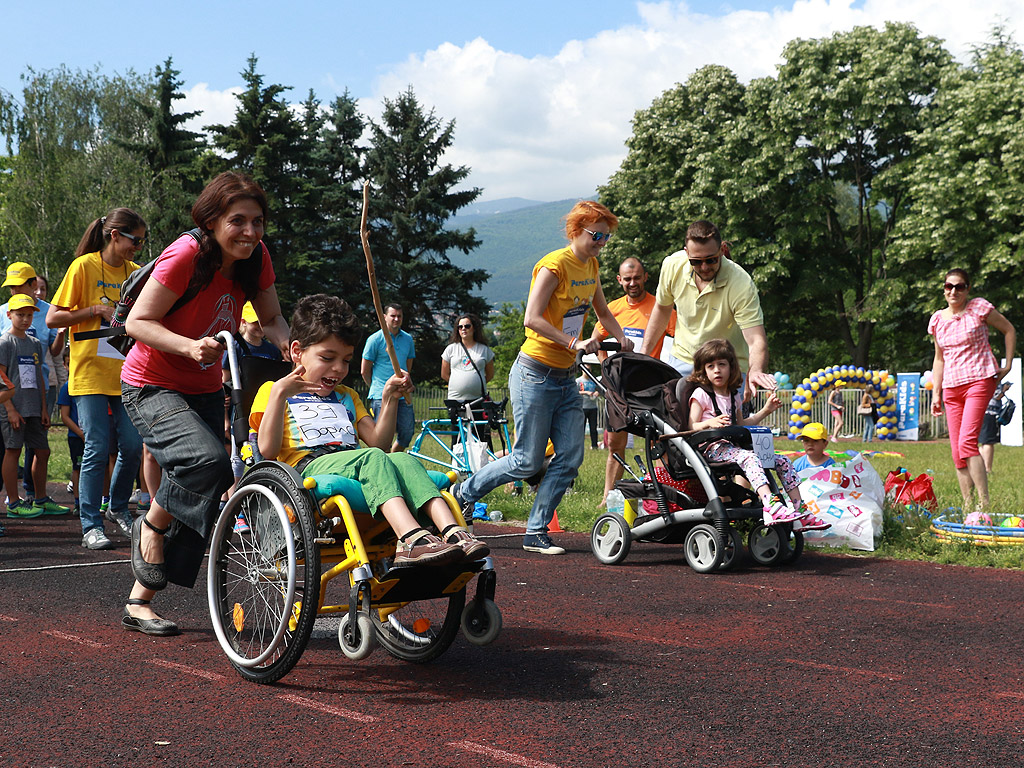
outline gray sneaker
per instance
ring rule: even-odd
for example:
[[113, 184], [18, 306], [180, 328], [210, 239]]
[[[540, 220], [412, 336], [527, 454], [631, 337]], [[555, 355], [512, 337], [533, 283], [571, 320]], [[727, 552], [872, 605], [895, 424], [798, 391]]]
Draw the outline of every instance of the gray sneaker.
[[120, 517], [108, 508], [104, 514], [105, 519], [115, 524], [126, 537], [130, 538], [132, 528], [133, 520], [130, 515], [130, 513], [126, 513], [124, 517]]
[[84, 536], [82, 542], [82, 546], [91, 550], [105, 550], [113, 548], [113, 543], [105, 534], [102, 528], [91, 528]]

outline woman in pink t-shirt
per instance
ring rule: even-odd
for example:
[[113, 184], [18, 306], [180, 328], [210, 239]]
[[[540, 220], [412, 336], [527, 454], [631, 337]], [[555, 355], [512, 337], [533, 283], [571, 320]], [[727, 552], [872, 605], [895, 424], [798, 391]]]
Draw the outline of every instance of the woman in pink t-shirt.
[[[154, 594], [170, 581], [189, 588], [194, 585], [221, 496], [233, 481], [230, 463], [224, 448], [224, 403], [220, 364], [224, 348], [215, 335], [222, 330], [236, 331], [244, 302], [251, 301], [267, 337], [287, 354], [288, 328], [281, 314], [269, 252], [261, 241], [267, 212], [266, 193], [245, 174], [230, 172], [217, 176], [199, 195], [191, 214], [201, 232], [199, 241], [185, 233], [161, 254], [126, 323], [126, 331], [137, 340], [122, 368], [122, 397], [128, 413], [162, 472], [149, 512], [136, 520], [132, 530], [132, 569], [136, 580], [122, 618], [123, 628], [154, 635], [178, 634], [176, 623], [156, 616], [149, 604]], [[177, 310], [173, 307], [181, 296], [192, 297]]]
[[[977, 492], [979, 507], [987, 507], [989, 502], [987, 476], [978, 446], [978, 438], [985, 410], [998, 382], [1008, 374], [1015, 351], [1016, 333], [1013, 325], [984, 298], [969, 298], [970, 282], [967, 272], [961, 269], [952, 269], [945, 275], [944, 294], [948, 307], [932, 314], [928, 326], [928, 333], [934, 337], [935, 351], [933, 363], [933, 415], [940, 415], [945, 407], [952, 454], [966, 511], [973, 489]], [[998, 366], [989, 341], [989, 328], [1002, 332], [1005, 340], [1006, 363], [1002, 368]]]

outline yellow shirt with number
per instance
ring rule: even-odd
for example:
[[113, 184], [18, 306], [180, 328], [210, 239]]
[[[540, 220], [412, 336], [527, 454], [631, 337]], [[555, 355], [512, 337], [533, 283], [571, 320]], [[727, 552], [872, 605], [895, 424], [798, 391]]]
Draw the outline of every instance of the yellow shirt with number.
[[[98, 316], [85, 319], [69, 328], [70, 353], [69, 394], [75, 396], [96, 394], [117, 396], [121, 394], [120, 376], [124, 358], [111, 347], [106, 339], [76, 340], [75, 333], [100, 329], [102, 317]], [[140, 267], [134, 262], [126, 260], [122, 266], [114, 268], [104, 263], [98, 251], [78, 257], [73, 261], [56, 293], [50, 301], [53, 306], [72, 311], [96, 305], [105, 305], [113, 308], [120, 299], [122, 282]], [[110, 324], [103, 320], [104, 328]]]
[[[544, 267], [554, 273], [558, 281], [543, 315], [550, 324], [571, 336], [579, 338], [597, 286], [599, 264], [594, 257], [582, 262], [575, 256], [570, 247], [566, 246], [543, 257], [534, 267], [530, 290], [532, 291], [540, 270]], [[554, 368], [565, 369], [574, 365], [576, 353], [527, 328], [526, 340], [521, 349], [523, 353], [540, 362]]]

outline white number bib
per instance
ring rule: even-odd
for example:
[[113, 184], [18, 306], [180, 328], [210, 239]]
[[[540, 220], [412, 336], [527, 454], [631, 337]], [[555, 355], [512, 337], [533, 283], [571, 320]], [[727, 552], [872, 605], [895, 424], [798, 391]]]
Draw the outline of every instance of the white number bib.
[[567, 311], [563, 318], [562, 331], [569, 336], [578, 339], [581, 335], [586, 314], [590, 304], [581, 304]]
[[[112, 346], [107, 338], [98, 338], [96, 353], [97, 357], [113, 359], [124, 361], [125, 357], [122, 355]], [[110, 328], [109, 323], [105, 320], [101, 322], [100, 328]]]
[[38, 385], [36, 373], [36, 362], [34, 356], [18, 356], [18, 364], [20, 383], [21, 389], [38, 389]]
[[302, 446], [307, 448], [331, 444], [340, 444], [348, 448], [358, 447], [356, 431], [345, 405], [337, 399], [337, 395], [333, 393], [329, 397], [323, 398], [310, 394], [299, 394], [288, 399], [288, 408]]
[[633, 351], [639, 353], [642, 348], [645, 334], [645, 328], [639, 328], [623, 327], [623, 334], [633, 342]]

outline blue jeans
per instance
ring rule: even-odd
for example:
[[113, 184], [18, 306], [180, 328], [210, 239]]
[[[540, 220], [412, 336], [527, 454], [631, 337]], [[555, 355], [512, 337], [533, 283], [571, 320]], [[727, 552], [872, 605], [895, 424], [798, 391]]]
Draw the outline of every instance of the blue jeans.
[[[408, 447], [411, 442], [415, 426], [415, 420], [414, 407], [403, 398], [399, 401], [396, 419], [396, 439], [400, 448], [404, 449]], [[375, 419], [380, 412], [382, 399], [371, 399], [367, 401]]]
[[862, 442], [871, 442], [874, 436], [875, 428], [875, 423], [868, 415], [864, 417], [864, 426], [862, 438]]
[[511, 453], [486, 465], [460, 486], [463, 502], [475, 502], [500, 485], [532, 476], [542, 469], [548, 438], [553, 442], [554, 456], [540, 484], [527, 524], [527, 534], [545, 533], [562, 496], [576, 476], [584, 455], [584, 416], [581, 397], [575, 379], [571, 376], [556, 378], [525, 367], [517, 360], [509, 372], [509, 391], [516, 431], [516, 442]]
[[[141, 462], [142, 442], [138, 432], [125, 411], [120, 397], [96, 394], [75, 396], [80, 425], [85, 435], [85, 444], [79, 479], [80, 514], [83, 532], [103, 527], [103, 514], [100, 510], [113, 428], [116, 432], [118, 453], [110, 484], [110, 511], [120, 517], [128, 517], [128, 503]], [[108, 415], [108, 407], [114, 416]]]

